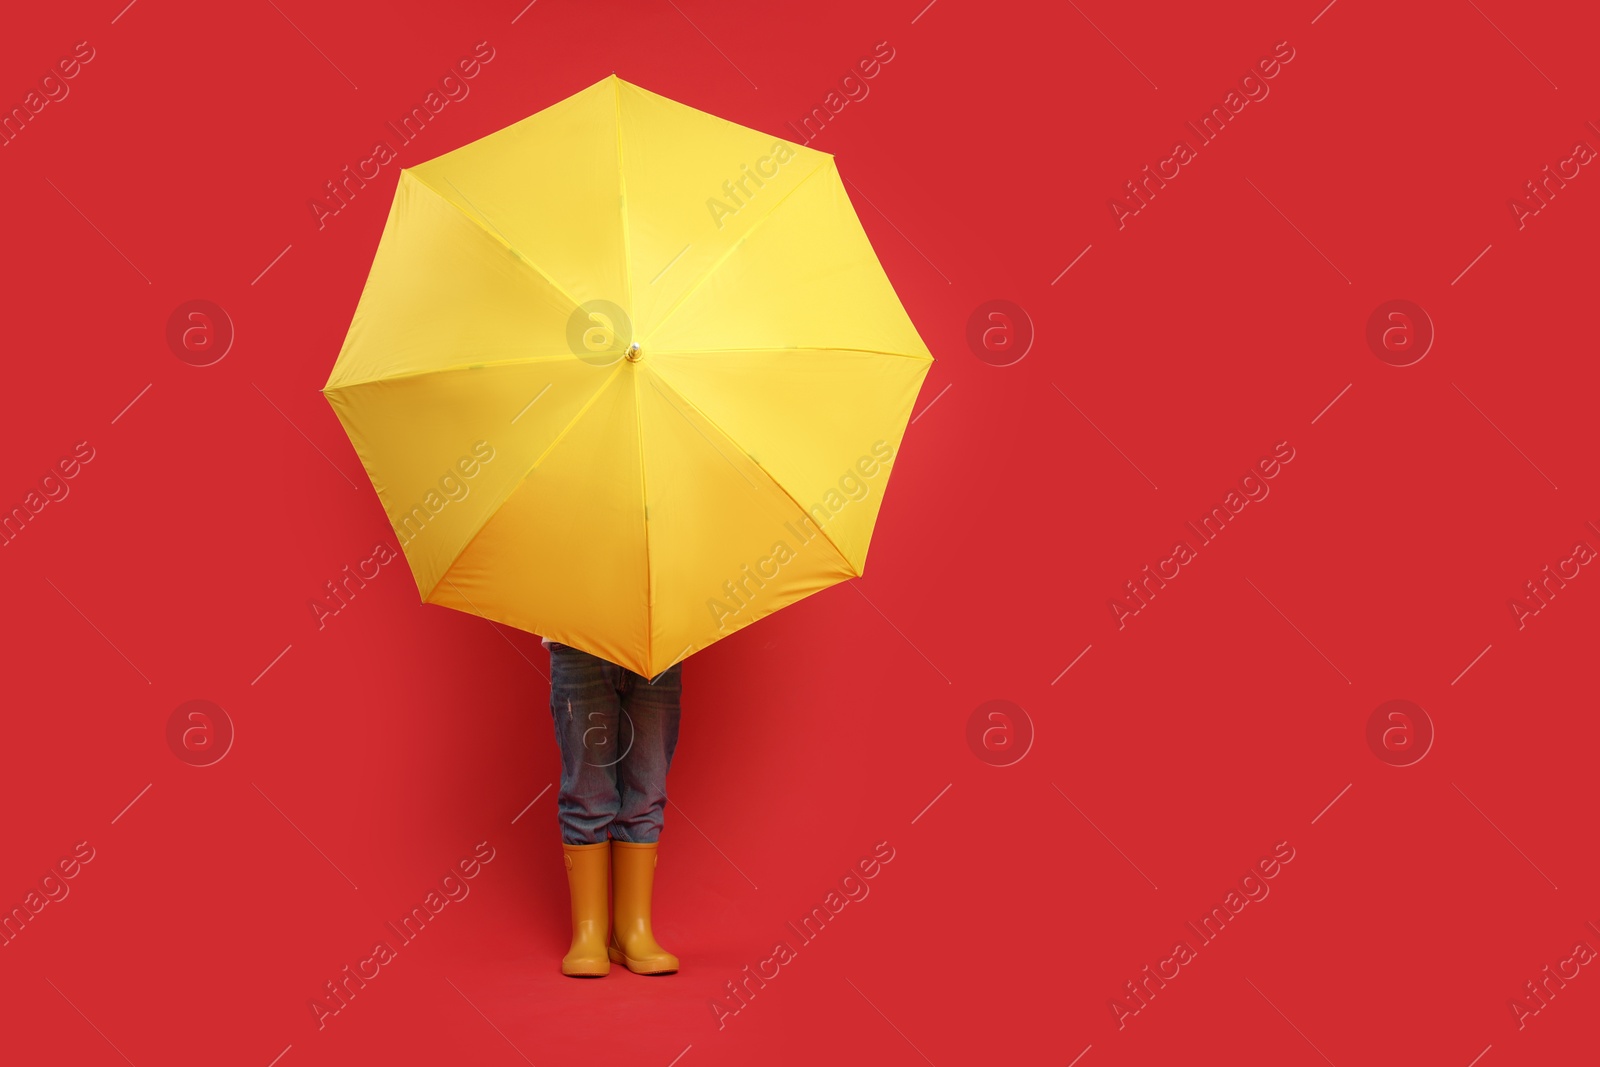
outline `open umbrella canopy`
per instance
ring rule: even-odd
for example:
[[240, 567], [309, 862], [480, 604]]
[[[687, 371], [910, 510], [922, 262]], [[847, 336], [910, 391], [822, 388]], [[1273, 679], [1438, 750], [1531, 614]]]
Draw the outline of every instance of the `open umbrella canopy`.
[[859, 573], [910, 412], [932, 359], [887, 279], [853, 210], [832, 157], [686, 107], [612, 76], [529, 118], [402, 173], [374, 263], [325, 393], [351, 440], [393, 525], [425, 601], [481, 615], [594, 653], [648, 677], [783, 606]]

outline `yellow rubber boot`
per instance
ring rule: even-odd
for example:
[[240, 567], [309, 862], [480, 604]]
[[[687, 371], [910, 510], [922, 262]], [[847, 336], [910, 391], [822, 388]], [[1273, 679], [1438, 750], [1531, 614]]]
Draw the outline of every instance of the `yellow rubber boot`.
[[607, 951], [607, 881], [611, 858], [609, 840], [594, 844], [578, 845], [562, 843], [569, 885], [573, 934], [570, 948], [562, 960], [561, 970], [564, 975], [580, 977], [600, 977], [609, 974], [610, 964]]
[[614, 919], [609, 950], [610, 960], [626, 965], [631, 972], [643, 975], [673, 974], [679, 969], [679, 959], [656, 943], [651, 926], [651, 899], [658, 843], [635, 843], [613, 840], [611, 854], [613, 874]]

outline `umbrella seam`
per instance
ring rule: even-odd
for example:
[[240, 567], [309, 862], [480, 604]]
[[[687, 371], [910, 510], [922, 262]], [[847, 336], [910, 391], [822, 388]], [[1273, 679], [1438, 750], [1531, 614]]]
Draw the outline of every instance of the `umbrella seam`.
[[647, 487], [642, 416], [639, 392], [639, 374], [631, 374], [635, 404], [636, 433], [641, 484], [641, 499], [646, 587], [645, 638], [645, 660], [647, 667], [654, 666], [654, 638], [653, 619], [654, 593], [648, 510], [649, 502]]
[[526, 365], [546, 362], [569, 361], [576, 358], [570, 352], [553, 355], [525, 356], [494, 360], [490, 360], [383, 375], [376, 377], [344, 382], [338, 385], [322, 387], [321, 392], [326, 395], [361, 386], [405, 380], [426, 375], [449, 373], [476, 369]]
[[571, 304], [574, 311], [582, 305], [579, 301], [553, 278], [541, 269], [533, 260], [522, 253], [516, 248], [490, 222], [486, 229], [487, 216], [481, 221], [468, 212], [453, 200], [445, 195], [418, 174], [415, 167], [403, 171], [402, 176], [409, 175], [421, 186], [455, 209], [481, 231], [500, 242], [531, 270], [545, 281]]
[[[384, 382], [399, 381], [426, 375], [449, 373], [474, 369], [526, 365], [546, 362], [569, 361], [575, 357], [569, 352], [555, 354], [513, 357], [504, 359], [480, 361], [385, 375], [378, 377], [344, 382], [335, 386], [326, 386], [320, 391], [325, 395], [352, 388]], [[932, 355], [832, 346], [785, 346], [781, 347], [745, 347], [722, 349], [685, 348], [679, 349], [654, 349], [656, 356], [738, 354], [742, 353], [761, 354], [788, 352], [836, 352], [879, 355], [894, 358], [923, 359], [935, 361]]]
[[[452, 208], [470, 223], [472, 227], [492, 240], [496, 241], [513, 254], [517, 260], [526, 265], [529, 270], [549, 284], [562, 298], [571, 303], [575, 310], [579, 305], [574, 297], [529, 259], [518, 250], [490, 223], [487, 228], [458, 204], [443, 194], [420, 176], [416, 168], [402, 169], [400, 181], [403, 183], [407, 177], [411, 178], [417, 186], [430, 192], [442, 202]], [[433, 373], [434, 369], [429, 371], [407, 372], [401, 375], [386, 375], [354, 381], [346, 381], [330, 388], [337, 389], [379, 381], [412, 376], [416, 374]], [[342, 345], [340, 355], [336, 359], [333, 373], [337, 373], [345, 351]], [[464, 364], [460, 367], [438, 368], [445, 370], [461, 369], [475, 364]], [[326, 385], [322, 391], [327, 394], [330, 387]], [[396, 203], [400, 194], [397, 188]], [[364, 288], [362, 298], [366, 295]], [[486, 215], [483, 221], [487, 221]]]
[[[728, 442], [732, 445], [775, 487], [790, 501], [802, 516], [811, 517], [805, 508], [771, 472], [737, 443], [733, 437], [678, 389], [670, 385], [657, 368], [654, 372], [655, 378], [668, 388], [669, 401], [675, 399], [691, 409]], [[851, 577], [861, 577], [861, 571], [842, 548], [829, 536], [823, 524], [816, 524], [819, 533], [835, 551], [851, 572]]]
[[618, 363], [618, 369], [611, 374], [604, 385], [596, 391], [545, 449], [510, 486], [506, 493], [487, 511], [483, 522], [444, 568], [423, 600], [429, 602], [441, 583], [460, 560], [465, 555], [512, 495], [524, 484], [529, 476], [570, 432], [575, 426], [617, 379], [626, 363]]
[[654, 325], [653, 329], [658, 330], [699, 290], [748, 239], [778, 213], [783, 204], [818, 174], [834, 165], [833, 157], [827, 155], [823, 162], [809, 172], [791, 189], [773, 204], [771, 211], [756, 222], [732, 245], [725, 251]]
[[[626, 170], [623, 151], [623, 127], [621, 109], [622, 81], [613, 75], [615, 136], [619, 190], [618, 198], [622, 246], [623, 279], [627, 312], [630, 317], [629, 332], [632, 341], [633, 326], [631, 320], [637, 313], [633, 296], [633, 263], [631, 255], [631, 228], [626, 199]], [[635, 426], [640, 476], [643, 547], [646, 587], [644, 650], [647, 669], [654, 665], [653, 603], [654, 597], [651, 560], [644, 444], [637, 374], [632, 376], [635, 405]]]
[[[621, 80], [613, 76], [615, 133], [619, 187], [619, 209], [622, 244], [623, 279], [628, 316], [635, 316], [637, 310], [634, 305], [632, 281], [633, 265], [630, 253], [630, 236], [629, 215], [626, 203], [626, 183], [622, 147]], [[630, 340], [632, 332], [632, 326], [630, 321]]]

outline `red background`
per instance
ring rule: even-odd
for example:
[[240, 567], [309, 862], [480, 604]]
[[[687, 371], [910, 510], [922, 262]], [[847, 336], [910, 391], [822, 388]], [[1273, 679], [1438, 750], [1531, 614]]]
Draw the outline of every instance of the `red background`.
[[[95, 456], [0, 554], [6, 594], [3, 906], [15, 908], [80, 840], [95, 856], [0, 954], [7, 1062], [166, 1063], [977, 1063], [1565, 1064], [1594, 1061], [1600, 978], [1586, 966], [1521, 1027], [1507, 1002], [1582, 942], [1600, 947], [1600, 875], [1594, 844], [1594, 648], [1600, 580], [1584, 568], [1521, 629], [1507, 602], [1580, 541], [1600, 546], [1593, 436], [1593, 259], [1600, 181], [1587, 166], [1520, 228], [1507, 202], [1581, 140], [1600, 147], [1593, 17], [1577, 4], [1187, 4], [719, 3], [205, 4], [115, 0], [7, 12], [0, 98], [9, 110], [81, 39], [96, 55], [0, 155], [7, 220], [2, 505], [12, 509], [82, 440]], [[535, 112], [608, 74], [780, 136], [882, 40], [896, 55], [813, 143], [836, 156], [890, 279], [937, 358], [905, 441], [863, 580], [822, 593], [693, 657], [658, 882], [657, 933], [685, 962], [674, 979], [563, 980], [567, 897], [556, 835], [546, 656], [536, 638], [419, 602], [397, 562], [319, 629], [308, 602], [392, 532], [320, 389], [350, 321], [399, 171]], [[320, 230], [306, 203], [483, 40], [496, 56], [384, 173]], [[1283, 440], [1296, 456], [1220, 536], [1120, 630], [1107, 602]], [[321, 1028], [307, 1004], [483, 840], [495, 850], [470, 890]], [[1255, 102], [1120, 230], [1107, 202], [1283, 40], [1295, 51]], [[1295, 850], [1269, 887], [1122, 1027], [1109, 1004], [1281, 841]], [[167, 317], [192, 298], [224, 307], [238, 334], [224, 360], [196, 368], [167, 347]], [[1420, 363], [1389, 366], [1366, 345], [1367, 318], [1391, 298], [1425, 308], [1438, 337]], [[968, 316], [992, 298], [1023, 306], [1037, 337], [1020, 363], [994, 367], [967, 348]], [[196, 698], [222, 706], [237, 736], [220, 763], [188, 766], [166, 741], [173, 709]], [[1391, 698], [1420, 704], [1437, 735], [1420, 763], [1390, 766], [1367, 743], [1368, 718]], [[968, 719], [995, 698], [1020, 704], [1035, 738], [1019, 763], [993, 767], [968, 745]], [[811, 945], [788, 930], [881, 841], [895, 856]], [[783, 938], [798, 956], [721, 1027], [711, 1003]]]

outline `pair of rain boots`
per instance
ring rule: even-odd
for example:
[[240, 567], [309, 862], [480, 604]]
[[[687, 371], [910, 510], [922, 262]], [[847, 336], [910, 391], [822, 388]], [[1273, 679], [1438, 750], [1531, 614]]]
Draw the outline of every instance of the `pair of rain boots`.
[[[610, 840], [588, 845], [562, 844], [570, 891], [573, 935], [571, 946], [562, 961], [562, 974], [577, 977], [601, 977], [609, 973], [611, 962], [621, 963], [638, 975], [674, 974], [679, 968], [679, 959], [662, 948], [654, 939], [651, 923], [651, 896], [659, 843], [638, 843]], [[611, 882], [614, 922], [608, 924], [608, 874]]]

